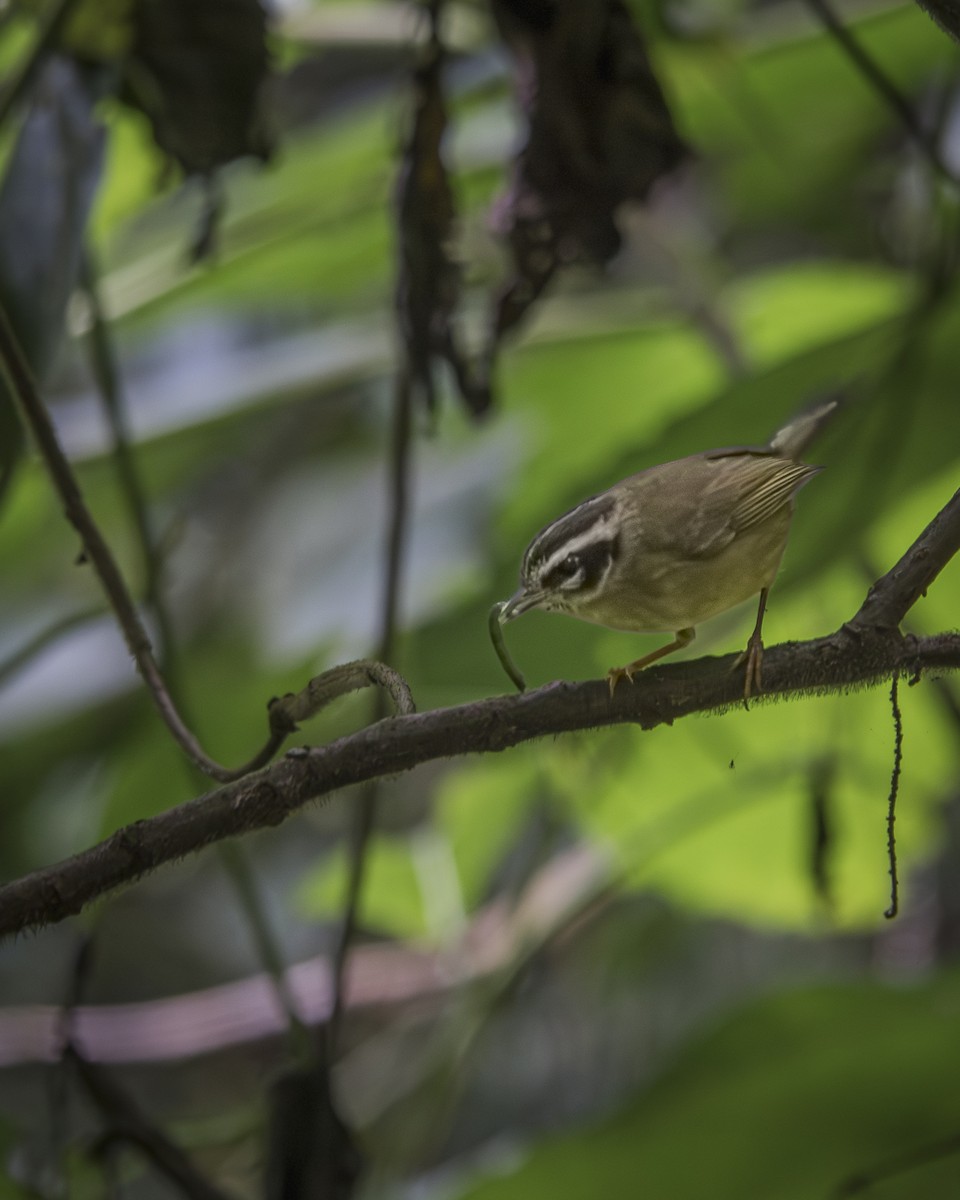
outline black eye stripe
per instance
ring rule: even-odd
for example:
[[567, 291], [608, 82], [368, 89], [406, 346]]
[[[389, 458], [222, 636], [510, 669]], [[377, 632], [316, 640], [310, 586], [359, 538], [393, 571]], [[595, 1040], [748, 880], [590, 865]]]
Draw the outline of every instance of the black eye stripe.
[[585, 501], [541, 530], [533, 540], [525, 553], [521, 569], [523, 577], [529, 577], [540, 563], [547, 562], [561, 547], [598, 526], [598, 536], [602, 537], [602, 522], [613, 514], [617, 501], [605, 493]]
[[571, 580], [576, 580], [576, 590], [591, 590], [601, 583], [612, 561], [617, 558], [619, 551], [619, 536], [600, 540], [582, 546], [575, 552], [560, 561], [542, 577], [541, 583], [547, 590], [562, 589], [564, 584]]
[[581, 569], [581, 554], [571, 554], [560, 561], [542, 577], [542, 584], [548, 588], [554, 588], [560, 586], [566, 581], [575, 577]]
[[619, 537], [609, 539], [586, 546], [580, 551], [579, 556], [583, 574], [582, 587], [587, 590], [599, 585], [604, 577], [611, 563], [617, 556], [619, 549]]

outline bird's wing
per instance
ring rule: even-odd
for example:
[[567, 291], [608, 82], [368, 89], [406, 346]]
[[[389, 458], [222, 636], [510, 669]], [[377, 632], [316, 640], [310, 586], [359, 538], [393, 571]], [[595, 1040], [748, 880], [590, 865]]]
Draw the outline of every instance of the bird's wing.
[[819, 472], [820, 468], [777, 456], [744, 455], [737, 455], [736, 465], [731, 471], [738, 494], [730, 518], [731, 527], [738, 533], [763, 522], [790, 503], [797, 490]]
[[679, 490], [687, 499], [675, 514], [671, 523], [674, 540], [681, 543], [683, 551], [694, 557], [709, 557], [720, 552], [741, 533], [768, 520], [789, 505], [794, 494], [819, 469], [761, 451], [737, 448], [698, 456], [678, 464], [687, 476], [684, 487]]
[[710, 557], [722, 551], [743, 531], [760, 524], [788, 506], [795, 491], [819, 470], [761, 449], [737, 447], [694, 456], [649, 469], [611, 489], [625, 512], [636, 512], [636, 521], [626, 525], [626, 537], [639, 537], [645, 551], [655, 553], [680, 552], [691, 558]]

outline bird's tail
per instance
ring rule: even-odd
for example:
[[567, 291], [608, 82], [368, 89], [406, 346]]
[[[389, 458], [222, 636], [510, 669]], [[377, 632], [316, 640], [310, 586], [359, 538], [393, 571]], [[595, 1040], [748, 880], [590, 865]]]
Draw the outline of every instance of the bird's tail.
[[808, 447], [816, 438], [841, 405], [843, 396], [836, 393], [795, 415], [784, 425], [773, 434], [768, 444], [768, 449], [777, 455], [796, 460], [800, 458]]

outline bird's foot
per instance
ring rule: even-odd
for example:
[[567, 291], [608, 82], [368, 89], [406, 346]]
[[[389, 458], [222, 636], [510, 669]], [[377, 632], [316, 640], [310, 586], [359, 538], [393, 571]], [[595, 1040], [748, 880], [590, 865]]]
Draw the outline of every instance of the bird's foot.
[[763, 643], [758, 634], [754, 633], [749, 640], [746, 648], [737, 658], [732, 669], [736, 670], [745, 666], [744, 695], [744, 707], [749, 709], [749, 701], [752, 695], [762, 692], [762, 673]]
[[677, 632], [674, 641], [665, 646], [659, 647], [646, 655], [622, 667], [612, 668], [607, 672], [607, 680], [612, 698], [617, 684], [621, 679], [626, 678], [632, 683], [636, 673], [664, 657], [688, 645], [695, 638], [695, 631], [692, 627], [682, 629]]
[[622, 667], [611, 668], [607, 673], [606, 678], [608, 683], [611, 699], [613, 696], [617, 685], [621, 679], [626, 679], [632, 683], [637, 669], [637, 663], [632, 663]]

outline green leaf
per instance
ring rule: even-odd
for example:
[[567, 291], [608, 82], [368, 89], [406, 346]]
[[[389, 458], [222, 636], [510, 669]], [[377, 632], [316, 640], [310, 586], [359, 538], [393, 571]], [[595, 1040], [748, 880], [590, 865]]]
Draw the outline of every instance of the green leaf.
[[[960, 1004], [960, 978], [955, 972], [922, 986], [857, 985], [796, 992], [753, 1004], [691, 1046], [647, 1093], [612, 1118], [590, 1130], [553, 1138], [533, 1150], [520, 1167], [462, 1192], [472, 1200], [581, 1200], [586, 1196], [648, 1195], [659, 1200], [741, 1200], [745, 1197], [796, 1200], [830, 1196], [849, 1177], [956, 1136], [955, 1080], [960, 1067], [960, 1041], [953, 1035]], [[864, 1194], [882, 1200], [942, 1200], [960, 1185], [960, 1159], [955, 1155], [924, 1162]]]
[[[395, 937], [418, 937], [426, 933], [426, 923], [416, 870], [409, 848], [400, 839], [378, 836], [373, 839], [368, 850], [359, 922], [364, 929]], [[331, 918], [343, 913], [350, 870], [347, 849], [338, 849], [320, 866], [301, 880], [296, 889], [295, 903], [302, 914], [312, 918]]]

